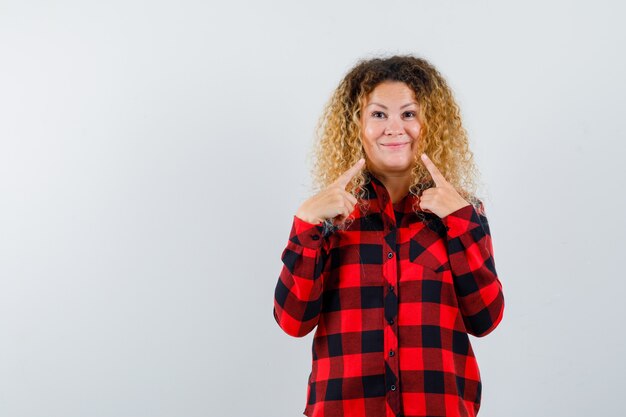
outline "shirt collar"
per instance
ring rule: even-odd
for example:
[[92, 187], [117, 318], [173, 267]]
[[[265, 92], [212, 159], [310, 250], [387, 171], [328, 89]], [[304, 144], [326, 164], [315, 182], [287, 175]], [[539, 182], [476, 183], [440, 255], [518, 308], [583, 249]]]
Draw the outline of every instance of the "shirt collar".
[[[382, 197], [389, 201], [390, 197], [389, 194], [385, 186], [380, 179], [370, 172], [367, 172], [365, 176], [370, 178], [370, 181], [367, 182], [366, 187], [370, 194], [368, 199], [373, 199], [378, 198], [380, 201]], [[409, 193], [409, 197], [413, 195]]]
[[366, 176], [371, 179], [364, 185], [368, 193], [365, 199], [374, 203], [371, 210], [381, 212], [383, 218], [387, 218], [390, 225], [394, 225], [394, 220], [398, 211], [405, 215], [399, 224], [405, 225], [419, 221], [423, 221], [434, 222], [435, 227], [440, 223], [440, 219], [436, 214], [422, 211], [418, 206], [417, 210], [421, 213], [417, 216], [414, 211], [414, 204], [420, 199], [411, 193], [404, 198], [398, 206], [392, 204], [388, 191], [380, 179], [370, 172], [366, 172]]
[[[390, 196], [385, 186], [379, 178], [369, 171], [365, 173], [370, 179], [365, 186], [368, 192], [367, 200], [377, 200], [382, 211], [389, 203], [391, 205]], [[412, 211], [412, 205], [418, 198], [410, 193], [404, 198], [404, 209], [407, 210]]]
[[388, 193], [384, 185], [375, 175], [370, 172], [366, 172], [366, 177], [370, 178], [369, 179], [365, 186], [368, 192], [368, 200], [376, 199], [380, 200], [386, 193], [388, 198]]

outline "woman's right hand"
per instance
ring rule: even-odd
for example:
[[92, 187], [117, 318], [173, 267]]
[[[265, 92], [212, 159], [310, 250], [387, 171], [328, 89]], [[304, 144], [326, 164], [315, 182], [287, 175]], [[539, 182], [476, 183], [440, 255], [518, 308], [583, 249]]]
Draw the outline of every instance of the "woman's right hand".
[[346, 187], [354, 176], [361, 169], [365, 161], [362, 157], [358, 162], [346, 171], [340, 176], [329, 186], [304, 202], [297, 211], [296, 216], [301, 219], [309, 223], [316, 224], [332, 218], [334, 226], [340, 223], [351, 214], [357, 202], [356, 198], [345, 190]]

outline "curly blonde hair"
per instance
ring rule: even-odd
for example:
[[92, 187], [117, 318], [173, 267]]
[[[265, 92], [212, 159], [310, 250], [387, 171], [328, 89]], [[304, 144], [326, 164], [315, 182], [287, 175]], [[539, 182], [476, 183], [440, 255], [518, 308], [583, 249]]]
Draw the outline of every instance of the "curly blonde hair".
[[[476, 196], [476, 179], [479, 174], [469, 147], [468, 135], [462, 124], [459, 108], [445, 80], [432, 64], [424, 59], [412, 56], [395, 55], [388, 58], [377, 58], [359, 61], [346, 75], [335, 90], [325, 107], [317, 127], [317, 142], [314, 148], [314, 162], [312, 172], [314, 187], [317, 191], [327, 187], [361, 158], [366, 158], [361, 139], [361, 121], [362, 104], [378, 84], [387, 81], [397, 81], [405, 83], [414, 93], [419, 106], [418, 118], [421, 124], [421, 128], [409, 192], [419, 197], [422, 191], [435, 185], [419, 156], [425, 152], [449, 182], [454, 186], [461, 196], [477, 208], [481, 202]], [[370, 180], [366, 165], [352, 180], [346, 190], [358, 199], [363, 209], [367, 211], [365, 184]]]

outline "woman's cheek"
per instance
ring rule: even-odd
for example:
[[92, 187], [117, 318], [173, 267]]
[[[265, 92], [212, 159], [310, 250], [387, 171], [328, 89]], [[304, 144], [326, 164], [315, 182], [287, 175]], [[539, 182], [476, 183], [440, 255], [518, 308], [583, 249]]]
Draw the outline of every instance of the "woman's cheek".
[[379, 134], [380, 128], [372, 124], [367, 124], [365, 130], [365, 134], [368, 139], [374, 139], [379, 136]]

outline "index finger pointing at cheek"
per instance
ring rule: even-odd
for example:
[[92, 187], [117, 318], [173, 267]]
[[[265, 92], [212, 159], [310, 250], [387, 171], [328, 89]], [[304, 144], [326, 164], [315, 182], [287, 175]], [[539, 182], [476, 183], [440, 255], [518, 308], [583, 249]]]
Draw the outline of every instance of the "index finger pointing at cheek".
[[341, 175], [337, 179], [334, 183], [344, 188], [345, 188], [353, 177], [357, 174], [363, 165], [366, 159], [362, 158], [350, 168]]

